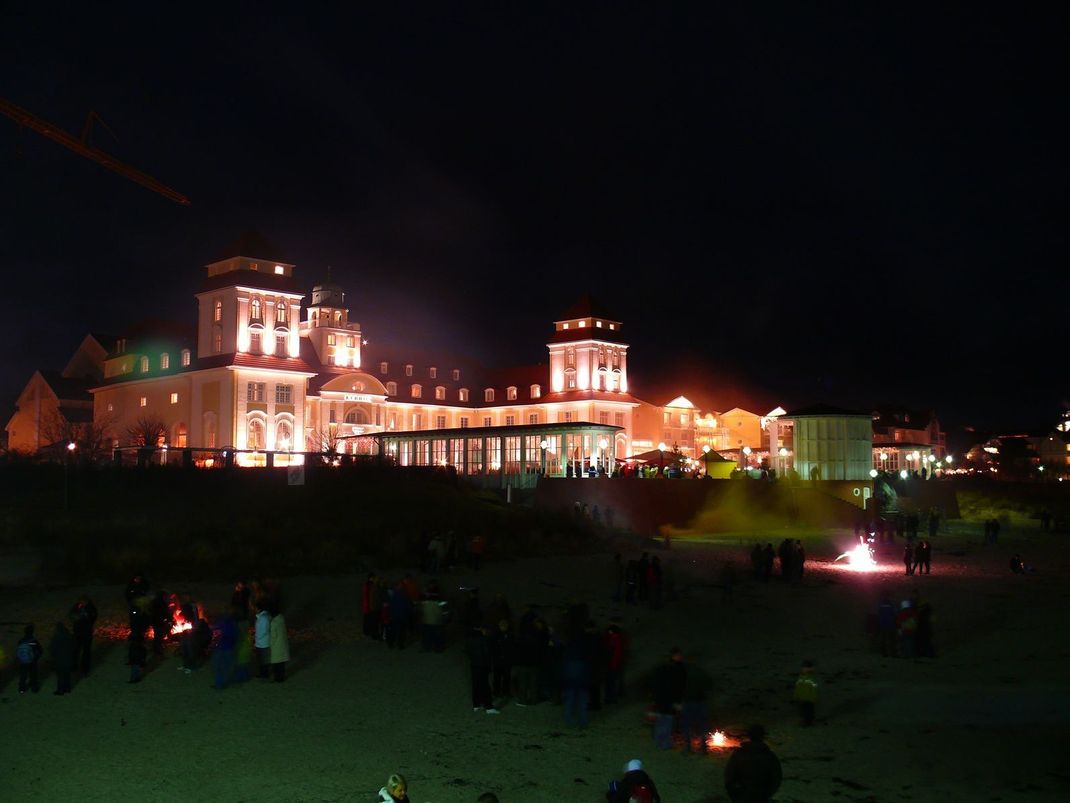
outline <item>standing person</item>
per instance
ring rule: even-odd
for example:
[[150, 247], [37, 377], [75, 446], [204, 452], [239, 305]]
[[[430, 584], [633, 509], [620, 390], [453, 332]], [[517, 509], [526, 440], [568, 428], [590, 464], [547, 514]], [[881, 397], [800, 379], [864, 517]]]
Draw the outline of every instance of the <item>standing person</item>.
[[589, 651], [589, 643], [585, 633], [580, 629], [570, 629], [567, 642], [564, 646], [561, 675], [561, 685], [566, 726], [586, 728], [589, 720], [588, 709], [589, 694], [592, 678], [592, 656]]
[[388, 778], [385, 786], [381, 788], [379, 792], [380, 798], [380, 803], [410, 803], [410, 799], [407, 793], [407, 782], [403, 775], [395, 773]]
[[879, 646], [882, 657], [896, 657], [896, 609], [889, 592], [885, 591], [882, 595], [877, 612], [877, 623]]
[[649, 589], [649, 577], [648, 572], [650, 564], [649, 556], [647, 552], [643, 552], [638, 563], [638, 602], [644, 602], [648, 601]]
[[682, 699], [680, 718], [680, 727], [684, 740], [684, 753], [692, 752], [693, 739], [698, 739], [698, 753], [704, 755], [708, 752], [706, 738], [709, 728], [709, 711], [707, 698], [711, 683], [708, 675], [699, 666], [692, 666], [688, 668]]
[[249, 630], [249, 623], [247, 617], [247, 609], [235, 612], [236, 633], [235, 656], [235, 667], [232, 680], [237, 683], [242, 683], [250, 679], [253, 644]]
[[772, 542], [768, 542], [763, 552], [762, 575], [762, 579], [766, 581], [770, 580], [772, 576], [775, 559], [775, 551], [771, 543]]
[[470, 544], [470, 552], [472, 568], [478, 572], [480, 568], [485, 547], [485, 540], [483, 536], [478, 533], [472, 537]]
[[915, 555], [915, 560], [916, 572], [919, 574], [929, 574], [931, 570], [931, 542], [928, 540], [922, 540], [917, 547]]
[[491, 649], [488, 637], [488, 629], [483, 627], [471, 628], [465, 647], [470, 663], [471, 685], [471, 695], [473, 711], [479, 712], [485, 711], [490, 714], [498, 714], [498, 710], [494, 707], [489, 677], [492, 663], [491, 654]]
[[793, 545], [790, 539], [784, 538], [778, 548], [778, 555], [782, 577], [785, 581], [790, 580], [793, 576], [793, 565], [792, 561], [793, 555]]
[[605, 701], [608, 705], [616, 702], [623, 697], [623, 670], [627, 652], [627, 643], [625, 635], [619, 625], [619, 620], [615, 619], [610, 623], [604, 638], [604, 647], [606, 654]]
[[915, 591], [913, 601], [913, 606], [916, 613], [915, 652], [917, 657], [928, 658], [935, 658], [935, 651], [933, 642], [932, 613], [932, 606], [926, 601], [921, 599], [919, 594]]
[[20, 694], [25, 693], [28, 687], [33, 693], [39, 692], [38, 671], [38, 662], [44, 650], [35, 635], [35, 625], [27, 624], [24, 628], [24, 634], [17, 644], [15, 655], [19, 671], [19, 682], [18, 689]]
[[906, 575], [913, 575], [915, 568], [915, 550], [912, 542], [909, 540], [905, 546], [903, 559]]
[[231, 681], [233, 676], [237, 641], [237, 621], [238, 615], [233, 610], [223, 616], [217, 625], [218, 634], [215, 648], [212, 653], [212, 662], [214, 673], [214, 688], [220, 690], [226, 687]]
[[669, 660], [657, 669], [654, 679], [654, 691], [656, 711], [656, 719], [654, 729], [654, 737], [656, 746], [661, 749], [671, 749], [674, 719], [682, 707], [683, 695], [687, 679], [687, 669], [684, 663], [682, 650], [678, 647], [673, 647], [670, 653]]
[[438, 597], [430, 589], [420, 604], [421, 624], [421, 651], [442, 653], [446, 644], [443, 633], [443, 612]]
[[286, 665], [290, 659], [290, 653], [286, 623], [282, 613], [278, 612], [271, 617], [270, 626], [270, 658], [274, 682], [285, 682]]
[[782, 772], [779, 760], [769, 747], [764, 743], [765, 731], [761, 725], [753, 725], [747, 731], [748, 741], [734, 750], [725, 767], [724, 774], [725, 787], [730, 799], [734, 803], [767, 803], [778, 790], [782, 780]]
[[462, 625], [468, 631], [483, 626], [483, 613], [478, 588], [470, 588], [468, 592], [462, 616]]
[[897, 618], [897, 629], [899, 637], [899, 649], [900, 657], [907, 658], [915, 658], [915, 642], [917, 624], [916, 613], [910, 600], [902, 600]]
[[639, 576], [640, 570], [639, 561], [632, 559], [627, 562], [625, 569], [625, 604], [636, 604], [639, 582]]
[[90, 672], [92, 642], [97, 612], [96, 607], [87, 595], [83, 594], [71, 610], [70, 615], [72, 620], [74, 644], [74, 654], [72, 660], [72, 665], [80, 670], [83, 677]]
[[509, 620], [504, 618], [499, 621], [491, 639], [492, 683], [492, 693], [495, 698], [504, 700], [511, 695], [511, 679], [515, 648], [514, 641]]
[[511, 627], [512, 622], [511, 609], [504, 595], [500, 592], [496, 592], [486, 610], [485, 619], [485, 623], [494, 631], [499, 627], [499, 623], [503, 620], [507, 621]]
[[271, 616], [262, 599], [260, 601], [254, 625], [254, 642], [258, 663], [258, 677], [262, 679], [269, 679], [271, 659]]
[[799, 708], [803, 726], [809, 726], [813, 724], [815, 716], [815, 709], [818, 696], [818, 686], [814, 675], [813, 662], [806, 659], [803, 663], [800, 675], [795, 684], [794, 691], [794, 699]]
[[801, 582], [805, 569], [806, 553], [800, 539], [796, 539], [794, 543], [793, 560], [793, 564], [795, 572], [795, 582]]
[[624, 775], [621, 780], [612, 782], [606, 796], [607, 803], [629, 803], [634, 800], [640, 803], [662, 803], [652, 778], [643, 769], [642, 762], [638, 759], [632, 759], [624, 767]]
[[412, 619], [413, 606], [403, 585], [399, 583], [397, 587], [389, 592], [387, 605], [389, 617], [386, 627], [387, 631], [387, 645], [391, 650], [396, 646], [400, 649], [405, 649], [406, 635], [410, 628], [410, 623]]
[[542, 652], [545, 648], [545, 630], [539, 628], [533, 607], [529, 605], [526, 613], [521, 617], [517, 632], [514, 673], [516, 681], [517, 704], [521, 707], [538, 704], [538, 675], [542, 657]]
[[54, 694], [58, 696], [71, 692], [71, 675], [74, 662], [74, 639], [63, 622], [57, 622], [54, 634], [50, 643], [50, 652], [52, 663], [57, 679], [57, 687]]
[[1000, 523], [998, 519], [992, 518], [992, 544], [998, 544], [998, 538], [1001, 527]]
[[378, 597], [377, 578], [375, 573], [369, 573], [362, 587], [362, 632], [365, 637], [375, 639], [378, 635], [378, 614], [381, 608], [381, 601]]
[[130, 676], [128, 683], [139, 683], [142, 679], [147, 659], [147, 648], [145, 642], [147, 624], [132, 627], [128, 639], [128, 661], [130, 668]]

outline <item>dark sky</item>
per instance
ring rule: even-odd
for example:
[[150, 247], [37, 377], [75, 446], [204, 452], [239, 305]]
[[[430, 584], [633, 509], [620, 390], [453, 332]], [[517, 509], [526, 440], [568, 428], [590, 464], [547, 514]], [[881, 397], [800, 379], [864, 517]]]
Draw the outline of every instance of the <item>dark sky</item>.
[[91, 141], [193, 199], [182, 208], [0, 117], [0, 263], [6, 283], [0, 405], [9, 405], [35, 367], [60, 367], [86, 330], [116, 332], [140, 318], [159, 317], [191, 322], [202, 266], [245, 229], [256, 228], [278, 245], [309, 289], [330, 264], [369, 340], [462, 351], [493, 365], [540, 361], [552, 319], [584, 291], [618, 311], [630, 342], [633, 384], [641, 396], [685, 392], [714, 407], [895, 402], [936, 409], [946, 423], [1019, 424], [1052, 421], [1067, 404], [1066, 93], [1068, 12], [1052, 3], [937, 11], [934, 4], [880, 9], [830, 4], [579, 4], [362, 4], [348, 16], [269, 16], [250, 8], [195, 17], [155, 16], [144, 7], [61, 13], [40, 3], [6, 3], [0, 23], [0, 95], [76, 134], [93, 108], [115, 133], [96, 127]]

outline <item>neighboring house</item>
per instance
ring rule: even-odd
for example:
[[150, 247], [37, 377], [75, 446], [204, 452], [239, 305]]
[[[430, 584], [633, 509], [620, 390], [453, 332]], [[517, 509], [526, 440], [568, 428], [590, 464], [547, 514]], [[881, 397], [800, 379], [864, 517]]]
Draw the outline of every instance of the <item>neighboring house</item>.
[[873, 441], [872, 467], [879, 471], [897, 472], [904, 470], [920, 472], [922, 468], [931, 468], [932, 463], [942, 460], [946, 454], [946, 437], [933, 411], [919, 411], [893, 407], [875, 410], [872, 417]]

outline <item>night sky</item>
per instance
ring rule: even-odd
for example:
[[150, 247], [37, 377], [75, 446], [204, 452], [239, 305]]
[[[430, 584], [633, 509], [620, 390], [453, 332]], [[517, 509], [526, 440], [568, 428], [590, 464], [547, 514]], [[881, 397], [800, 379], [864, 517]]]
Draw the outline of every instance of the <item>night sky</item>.
[[544, 361], [550, 322], [584, 291], [604, 301], [625, 322], [634, 392], [659, 404], [681, 391], [721, 411], [739, 403], [762, 414], [774, 405], [898, 403], [936, 410], [945, 423], [1011, 427], [1053, 422], [1067, 404], [1066, 92], [1068, 11], [1053, 4], [1018, 4], [1000, 9], [831, 5], [637, 4], [363, 4], [349, 16], [266, 16], [249, 9], [188, 18], [152, 16], [146, 6], [61, 12], [40, 3], [6, 3], [0, 19], [0, 95], [77, 135], [90, 108], [114, 131], [95, 126], [91, 142], [192, 198], [183, 208], [0, 117], [0, 261], [5, 279], [0, 409], [4, 415], [35, 367], [60, 368], [87, 330], [115, 333], [143, 318], [192, 322], [202, 268], [245, 229], [257, 229], [280, 248], [289, 261], [307, 290], [331, 268], [374, 350], [377, 342], [460, 352], [496, 365]]

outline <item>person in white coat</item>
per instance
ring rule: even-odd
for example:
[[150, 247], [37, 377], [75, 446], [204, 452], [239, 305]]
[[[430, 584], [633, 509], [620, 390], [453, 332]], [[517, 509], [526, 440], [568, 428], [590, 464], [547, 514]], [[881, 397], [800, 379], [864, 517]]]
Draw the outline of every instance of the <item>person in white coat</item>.
[[258, 609], [255, 620], [254, 641], [258, 664], [258, 676], [263, 679], [269, 678], [271, 660], [270, 651], [271, 642], [270, 635], [271, 615], [262, 604]]
[[284, 682], [286, 665], [290, 658], [288, 638], [284, 616], [280, 612], [270, 619], [270, 658], [273, 674], [274, 682]]

